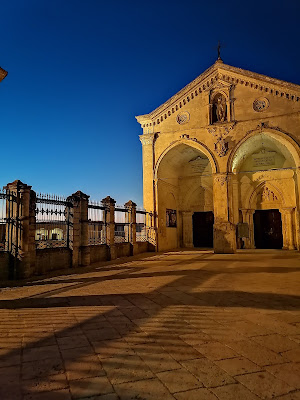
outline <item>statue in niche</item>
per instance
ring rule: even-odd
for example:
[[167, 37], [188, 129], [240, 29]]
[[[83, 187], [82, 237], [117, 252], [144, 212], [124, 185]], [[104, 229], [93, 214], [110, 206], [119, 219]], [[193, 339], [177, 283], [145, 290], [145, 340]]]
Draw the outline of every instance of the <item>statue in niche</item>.
[[223, 122], [227, 121], [227, 108], [226, 101], [225, 97], [221, 94], [217, 94], [214, 98], [213, 100], [212, 115], [212, 123], [219, 122]]

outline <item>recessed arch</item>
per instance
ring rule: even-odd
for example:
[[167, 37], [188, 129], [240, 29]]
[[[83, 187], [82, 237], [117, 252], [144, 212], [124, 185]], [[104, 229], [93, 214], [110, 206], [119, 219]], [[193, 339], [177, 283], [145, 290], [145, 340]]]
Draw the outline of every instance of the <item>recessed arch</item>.
[[278, 187], [271, 183], [261, 182], [261, 183], [257, 185], [255, 189], [251, 192], [246, 203], [247, 204], [249, 209], [256, 209], [257, 207], [257, 198], [262, 191], [266, 188], [270, 189], [278, 199], [274, 202], [282, 207], [285, 205], [285, 201], [283, 193], [278, 188]]
[[208, 158], [211, 167], [212, 173], [214, 173], [218, 172], [218, 166], [217, 162], [215, 158], [208, 148], [203, 144], [190, 139], [179, 139], [170, 144], [162, 153], [159, 157], [156, 163], [154, 170], [154, 178], [157, 179], [158, 177], [158, 173], [160, 165], [162, 161], [167, 154], [174, 149], [179, 146], [186, 146], [197, 150]]
[[280, 145], [281, 149], [285, 154], [289, 153], [293, 161], [295, 167], [300, 167], [300, 148], [296, 141], [287, 134], [275, 129], [263, 127], [262, 128], [258, 127], [257, 129], [249, 133], [237, 144], [235, 148], [231, 153], [228, 159], [227, 170], [230, 172], [235, 172], [241, 164], [241, 159], [246, 149], [247, 143], [248, 145], [253, 138], [258, 138], [263, 135], [269, 138]]

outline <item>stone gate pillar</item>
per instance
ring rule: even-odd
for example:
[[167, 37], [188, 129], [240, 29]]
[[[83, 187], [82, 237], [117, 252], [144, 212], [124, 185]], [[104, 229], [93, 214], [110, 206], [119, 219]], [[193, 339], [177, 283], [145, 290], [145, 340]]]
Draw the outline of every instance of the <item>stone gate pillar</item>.
[[10, 278], [21, 279], [26, 278], [34, 274], [35, 270], [36, 254], [35, 238], [36, 222], [35, 210], [36, 206], [36, 193], [31, 188], [31, 186], [25, 184], [19, 180], [17, 180], [5, 186], [6, 191], [11, 193], [11, 195], [7, 200], [6, 207], [10, 220], [6, 226], [6, 238], [7, 240], [9, 235], [9, 246], [8, 250], [11, 256]]
[[128, 210], [126, 214], [127, 214], [128, 230], [129, 230], [128, 239], [132, 246], [132, 255], [136, 254], [137, 247], [136, 240], [136, 203], [135, 203], [131, 200], [126, 203], [125, 204], [125, 208]]
[[236, 250], [236, 230], [235, 225], [230, 222], [229, 217], [228, 187], [228, 175], [225, 173], [214, 173], [213, 187], [214, 209], [214, 253], [234, 253]]
[[72, 265], [73, 267], [90, 265], [90, 255], [88, 225], [88, 201], [90, 196], [85, 194], [80, 191], [77, 191], [70, 196], [67, 200], [73, 204], [73, 244]]
[[112, 260], [117, 258], [117, 256], [115, 244], [115, 205], [116, 201], [109, 196], [105, 197], [107, 198], [102, 199], [101, 203], [105, 206], [105, 210], [106, 232], [106, 243], [109, 247], [110, 251], [110, 259]]

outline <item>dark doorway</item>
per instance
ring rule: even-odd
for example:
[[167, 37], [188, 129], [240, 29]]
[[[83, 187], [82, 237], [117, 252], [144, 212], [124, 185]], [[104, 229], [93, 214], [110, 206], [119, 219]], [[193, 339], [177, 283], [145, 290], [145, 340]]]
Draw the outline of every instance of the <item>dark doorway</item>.
[[281, 218], [281, 214], [278, 209], [272, 209], [270, 210], [256, 210], [254, 214], [254, 236], [255, 244], [256, 248], [263, 249], [281, 249], [283, 246], [282, 223]]
[[214, 217], [213, 212], [195, 212], [193, 215], [193, 241], [194, 247], [206, 247], [213, 248], [213, 231]]

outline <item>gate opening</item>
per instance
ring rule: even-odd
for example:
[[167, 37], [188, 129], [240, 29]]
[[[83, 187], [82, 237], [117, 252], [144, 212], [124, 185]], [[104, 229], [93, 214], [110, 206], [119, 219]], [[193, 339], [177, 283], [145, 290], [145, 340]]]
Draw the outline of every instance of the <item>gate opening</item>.
[[213, 248], [213, 233], [214, 215], [212, 211], [207, 212], [195, 212], [193, 215], [193, 243], [194, 247], [200, 247]]
[[256, 210], [254, 214], [254, 233], [255, 247], [259, 249], [282, 249], [283, 245], [282, 224], [281, 218], [281, 214], [278, 209], [272, 209], [268, 210]]

